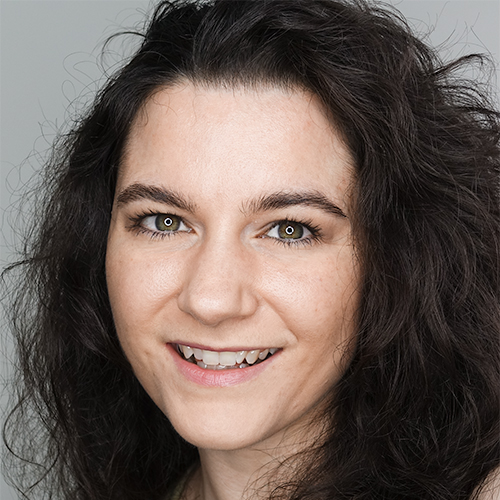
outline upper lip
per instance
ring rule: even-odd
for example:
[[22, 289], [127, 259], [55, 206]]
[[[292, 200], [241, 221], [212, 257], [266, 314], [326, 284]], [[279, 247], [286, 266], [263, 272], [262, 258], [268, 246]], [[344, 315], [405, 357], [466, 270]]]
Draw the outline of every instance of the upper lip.
[[248, 347], [244, 347], [240, 346], [236, 347], [233, 346], [216, 348], [196, 343], [184, 341], [176, 341], [170, 343], [174, 345], [182, 345], [203, 350], [219, 352], [237, 352], [242, 351], [263, 350], [267, 349], [276, 348], [277, 346], [272, 345], [268, 345], [264, 347], [258, 347], [254, 346]]

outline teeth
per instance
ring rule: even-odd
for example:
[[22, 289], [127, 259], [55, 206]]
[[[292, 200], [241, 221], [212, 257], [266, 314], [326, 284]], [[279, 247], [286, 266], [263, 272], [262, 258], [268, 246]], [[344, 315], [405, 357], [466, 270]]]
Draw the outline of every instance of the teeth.
[[250, 364], [254, 364], [257, 360], [259, 356], [259, 350], [251, 350], [250, 352], [249, 350], [246, 356], [246, 361]]
[[184, 346], [184, 344], [181, 348], [185, 358], [188, 359], [194, 354], [194, 352], [192, 348], [188, 346]]
[[221, 351], [223, 352], [204, 350], [179, 344], [177, 348], [179, 353], [187, 360], [189, 360], [204, 369], [221, 370], [239, 368], [245, 368], [258, 362], [265, 360], [269, 354], [272, 355], [278, 351], [278, 348], [272, 348], [260, 350], [258, 349], [247, 351], [239, 351], [235, 352], [227, 351]]
[[236, 354], [235, 361], [237, 364], [241, 364], [245, 358], [247, 353], [247, 351], [238, 351]]
[[218, 365], [219, 363], [219, 353], [215, 351], [211, 351], [203, 350], [203, 362], [208, 365]]
[[222, 365], [228, 365], [230, 366], [236, 364], [236, 353], [234, 352], [221, 352], [219, 355], [219, 363]]

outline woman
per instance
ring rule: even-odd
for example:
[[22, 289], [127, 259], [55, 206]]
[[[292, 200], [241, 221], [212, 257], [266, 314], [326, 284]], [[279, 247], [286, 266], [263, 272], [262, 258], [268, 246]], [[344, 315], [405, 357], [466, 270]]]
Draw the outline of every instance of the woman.
[[361, 2], [321, 0], [218, 0], [214, 2], [161, 2], [147, 29], [140, 50], [100, 93], [92, 109], [60, 146], [51, 171], [52, 190], [39, 233], [23, 265], [26, 279], [13, 310], [24, 378], [20, 402], [6, 426], [10, 447], [14, 430], [29, 423], [37, 430], [20, 452], [25, 461], [44, 465], [26, 478], [26, 495], [80, 499], [219, 499], [252, 498], [323, 499], [485, 499], [499, 461], [499, 191], [499, 116], [472, 86], [455, 80], [452, 72], [468, 60], [446, 66], [395, 15]]

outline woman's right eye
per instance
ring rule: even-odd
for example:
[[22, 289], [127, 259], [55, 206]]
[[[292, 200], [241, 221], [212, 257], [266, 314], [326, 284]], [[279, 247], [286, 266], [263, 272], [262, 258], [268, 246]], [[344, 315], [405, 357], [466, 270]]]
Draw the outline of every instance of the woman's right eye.
[[155, 214], [142, 218], [141, 225], [143, 228], [158, 235], [165, 235], [180, 232], [189, 232], [190, 230], [179, 216], [172, 214]]

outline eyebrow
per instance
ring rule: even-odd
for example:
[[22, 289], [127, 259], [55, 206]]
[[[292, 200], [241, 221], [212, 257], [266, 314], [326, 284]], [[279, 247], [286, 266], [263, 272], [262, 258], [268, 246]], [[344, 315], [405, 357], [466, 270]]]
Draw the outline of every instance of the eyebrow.
[[318, 191], [311, 191], [289, 192], [282, 191], [260, 197], [245, 204], [243, 211], [250, 214], [286, 208], [292, 206], [307, 206], [322, 210], [329, 214], [343, 217], [347, 217], [340, 207], [335, 204], [325, 195]]
[[[257, 213], [281, 209], [293, 206], [307, 206], [319, 209], [331, 215], [346, 217], [342, 209], [320, 192], [312, 191], [288, 192], [284, 191], [268, 194], [247, 202], [243, 206], [241, 211], [245, 214], [251, 215]], [[134, 183], [120, 192], [117, 198], [117, 206], [120, 207], [139, 200], [149, 200], [172, 206], [190, 213], [195, 213], [197, 209], [196, 205], [176, 192], [167, 188], [153, 185], [148, 185], [140, 183]]]
[[140, 183], [135, 183], [122, 190], [117, 198], [117, 206], [120, 207], [139, 200], [149, 200], [172, 206], [190, 213], [194, 213], [197, 209], [196, 205], [174, 191], [163, 187], [152, 185], [148, 185]]

